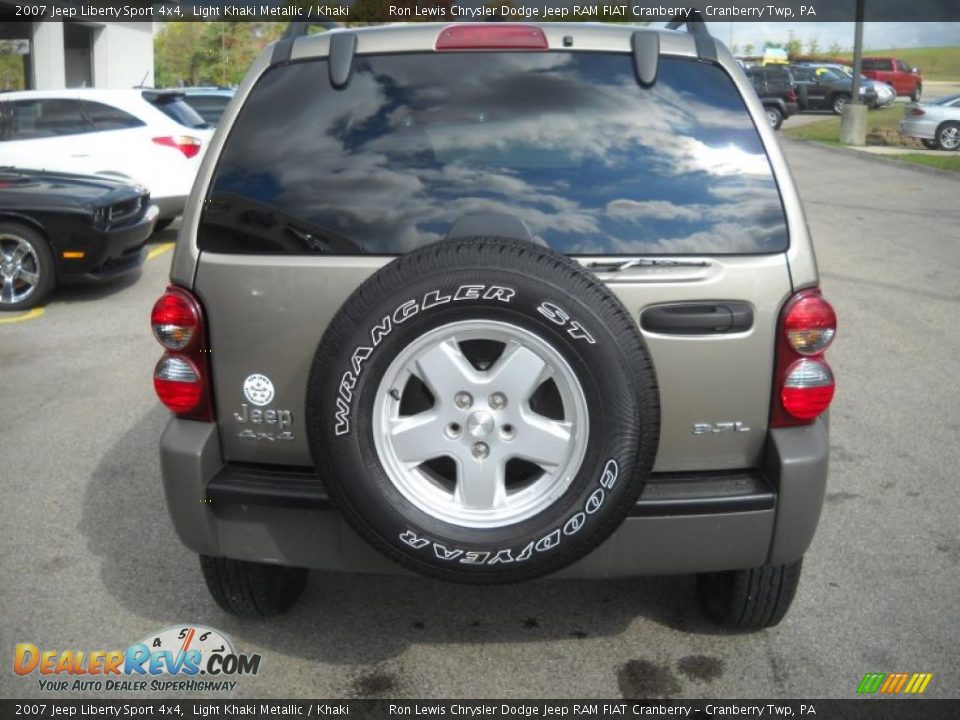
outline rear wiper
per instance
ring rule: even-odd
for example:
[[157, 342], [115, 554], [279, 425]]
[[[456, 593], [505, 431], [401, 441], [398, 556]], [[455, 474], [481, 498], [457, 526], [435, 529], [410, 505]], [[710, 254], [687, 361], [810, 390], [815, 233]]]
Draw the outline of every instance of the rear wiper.
[[635, 258], [626, 260], [602, 261], [595, 261], [587, 264], [587, 267], [593, 270], [603, 272], [618, 272], [635, 268], [658, 267], [707, 267], [711, 264], [707, 261], [695, 260], [677, 260], [641, 258]]

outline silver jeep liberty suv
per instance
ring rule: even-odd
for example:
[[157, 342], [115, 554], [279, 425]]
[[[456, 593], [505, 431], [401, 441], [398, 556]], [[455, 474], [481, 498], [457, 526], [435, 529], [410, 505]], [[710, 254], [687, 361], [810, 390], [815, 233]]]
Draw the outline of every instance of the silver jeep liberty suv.
[[795, 186], [762, 106], [736, 61], [695, 16], [660, 29], [592, 24], [421, 24], [335, 29], [309, 36], [299, 22], [255, 61], [216, 131], [183, 217], [168, 289], [152, 310], [153, 331], [165, 350], [154, 374], [156, 393], [173, 414], [160, 442], [164, 490], [177, 535], [197, 555], [212, 596], [227, 612], [263, 616], [283, 611], [301, 594], [309, 567], [354, 572], [415, 572], [458, 582], [492, 584], [552, 576], [593, 578], [671, 573], [694, 573], [705, 614], [725, 626], [749, 629], [776, 625], [791, 604], [824, 497], [829, 447], [826, 414], [835, 384], [823, 354], [835, 334], [836, 316], [819, 291], [814, 253]]

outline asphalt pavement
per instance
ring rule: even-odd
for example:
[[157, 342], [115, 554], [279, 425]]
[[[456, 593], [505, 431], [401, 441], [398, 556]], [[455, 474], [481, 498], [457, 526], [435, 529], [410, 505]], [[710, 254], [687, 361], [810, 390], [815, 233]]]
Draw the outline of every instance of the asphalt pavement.
[[461, 587], [424, 579], [312, 574], [305, 597], [286, 616], [266, 621], [239, 620], [221, 612], [208, 596], [194, 556], [179, 544], [169, 523], [160, 486], [157, 442], [168, 415], [154, 397], [150, 374], [161, 353], [147, 326], [150, 308], [165, 286], [171, 253], [162, 251], [174, 233], [161, 233], [141, 276], [115, 286], [57, 291], [43, 312], [14, 323], [0, 317], [0, 653], [6, 653], [0, 684], [3, 697], [41, 697], [37, 676], [18, 677], [10, 670], [14, 643], [31, 642], [43, 649], [118, 650], [166, 626], [199, 623], [224, 630], [239, 651], [263, 655], [259, 675], [240, 682], [234, 697], [718, 697], [849, 698], [865, 672], [933, 672], [927, 696], [960, 697], [960, 495], [956, 485], [960, 460], [960, 231], [959, 179], [888, 161], [784, 141], [817, 245], [825, 295], [837, 306], [840, 333], [829, 355], [839, 386], [832, 412], [832, 461], [826, 505], [793, 609], [780, 627], [751, 635], [716, 630], [700, 616], [689, 576], [610, 581], [550, 581], [496, 588]]

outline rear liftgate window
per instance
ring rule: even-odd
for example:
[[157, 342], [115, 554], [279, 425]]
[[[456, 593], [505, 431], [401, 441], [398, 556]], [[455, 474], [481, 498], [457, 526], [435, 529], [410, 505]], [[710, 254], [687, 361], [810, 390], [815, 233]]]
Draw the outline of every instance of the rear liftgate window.
[[658, 82], [648, 90], [637, 85], [630, 55], [558, 52], [430, 54], [356, 57], [354, 76], [345, 90], [331, 88], [326, 60], [290, 64], [269, 70], [256, 85], [233, 128], [220, 159], [201, 221], [199, 241], [203, 250], [234, 253], [400, 254], [444, 237], [454, 220], [473, 212], [507, 213], [523, 220], [535, 240], [567, 254], [775, 253], [787, 248], [788, 238], [781, 201], [765, 151], [732, 80], [718, 67], [690, 60], [661, 57]]

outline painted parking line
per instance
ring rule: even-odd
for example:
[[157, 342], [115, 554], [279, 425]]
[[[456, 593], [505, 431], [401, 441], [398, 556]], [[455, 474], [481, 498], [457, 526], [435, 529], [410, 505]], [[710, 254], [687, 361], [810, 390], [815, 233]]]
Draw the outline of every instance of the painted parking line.
[[148, 251], [147, 260], [151, 260], [171, 250], [175, 245], [174, 241], [157, 245]]
[[38, 307], [16, 316], [8, 317], [0, 315], [0, 324], [5, 324], [21, 322], [37, 318], [44, 314], [46, 308]]

